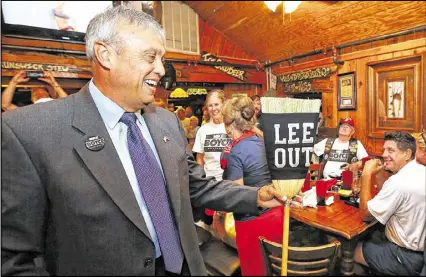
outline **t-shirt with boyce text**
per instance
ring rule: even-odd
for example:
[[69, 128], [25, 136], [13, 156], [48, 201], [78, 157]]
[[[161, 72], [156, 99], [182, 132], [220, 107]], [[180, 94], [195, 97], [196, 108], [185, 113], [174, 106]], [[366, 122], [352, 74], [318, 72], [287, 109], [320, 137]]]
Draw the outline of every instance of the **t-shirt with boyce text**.
[[[349, 146], [349, 141], [345, 142], [341, 142], [338, 138], [336, 138], [328, 155], [328, 159], [324, 167], [323, 174], [325, 178], [332, 177], [330, 178], [336, 177], [341, 175], [341, 170], [340, 166], [348, 162], [347, 160], [350, 153]], [[356, 156], [358, 161], [364, 158], [369, 156], [365, 149], [361, 142], [357, 139], [357, 152]], [[324, 154], [327, 139], [325, 139], [314, 145], [314, 152], [318, 157]]]
[[204, 169], [207, 176], [214, 176], [218, 181], [222, 180], [223, 170], [220, 165], [220, 158], [221, 154], [230, 141], [231, 140], [226, 133], [225, 127], [224, 123], [216, 124], [211, 121], [200, 127], [197, 133], [193, 149], [192, 150], [193, 152], [200, 153], [204, 154]]

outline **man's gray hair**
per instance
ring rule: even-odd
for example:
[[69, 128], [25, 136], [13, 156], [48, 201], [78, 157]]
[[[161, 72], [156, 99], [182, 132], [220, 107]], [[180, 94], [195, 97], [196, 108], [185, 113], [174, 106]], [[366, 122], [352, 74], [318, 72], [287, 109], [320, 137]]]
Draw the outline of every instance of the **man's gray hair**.
[[120, 54], [125, 42], [125, 38], [122, 38], [119, 33], [118, 27], [121, 22], [125, 23], [146, 29], [150, 29], [164, 41], [165, 39], [165, 34], [163, 29], [159, 23], [150, 15], [124, 6], [119, 6], [107, 9], [103, 12], [97, 15], [89, 22], [85, 36], [86, 46], [86, 53], [90, 62], [95, 58], [94, 49], [95, 41], [103, 41], [115, 49]]

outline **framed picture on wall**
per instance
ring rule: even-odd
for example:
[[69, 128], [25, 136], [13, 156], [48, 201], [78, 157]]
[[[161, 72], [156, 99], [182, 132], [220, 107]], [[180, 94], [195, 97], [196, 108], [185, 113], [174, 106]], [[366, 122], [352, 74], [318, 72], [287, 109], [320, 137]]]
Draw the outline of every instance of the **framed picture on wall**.
[[356, 85], [355, 74], [356, 73], [352, 72], [351, 73], [347, 73], [339, 75], [338, 76], [338, 110], [356, 110], [356, 104], [357, 100], [356, 93]]
[[382, 139], [386, 132], [397, 130], [410, 132], [414, 132], [421, 129], [422, 102], [421, 89], [421, 57], [413, 57], [389, 61], [377, 62], [368, 64], [368, 74], [367, 101], [368, 107], [367, 111], [368, 117], [368, 122], [367, 127], [369, 137]]

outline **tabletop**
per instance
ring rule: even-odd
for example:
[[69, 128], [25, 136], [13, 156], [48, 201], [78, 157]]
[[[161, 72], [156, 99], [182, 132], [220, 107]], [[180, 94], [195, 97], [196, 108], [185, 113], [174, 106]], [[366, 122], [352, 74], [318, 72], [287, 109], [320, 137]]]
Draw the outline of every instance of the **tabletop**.
[[301, 207], [291, 208], [290, 213], [291, 217], [299, 221], [319, 229], [339, 235], [349, 240], [353, 239], [376, 224], [377, 224], [377, 219], [370, 222], [363, 222], [358, 208], [345, 204], [343, 200], [340, 199], [338, 194], [333, 192], [327, 192], [327, 198], [332, 195], [334, 196], [334, 203], [329, 206], [317, 206], [317, 209], [310, 207]]

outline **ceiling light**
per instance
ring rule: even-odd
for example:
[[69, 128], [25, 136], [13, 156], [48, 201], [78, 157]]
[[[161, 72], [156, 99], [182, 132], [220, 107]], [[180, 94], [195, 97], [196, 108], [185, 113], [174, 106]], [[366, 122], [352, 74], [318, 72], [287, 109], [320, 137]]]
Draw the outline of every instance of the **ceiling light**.
[[267, 7], [274, 12], [276, 11], [277, 6], [281, 4], [284, 1], [264, 1]]
[[295, 11], [301, 3], [301, 1], [284, 1], [285, 14], [286, 13], [291, 13]]

